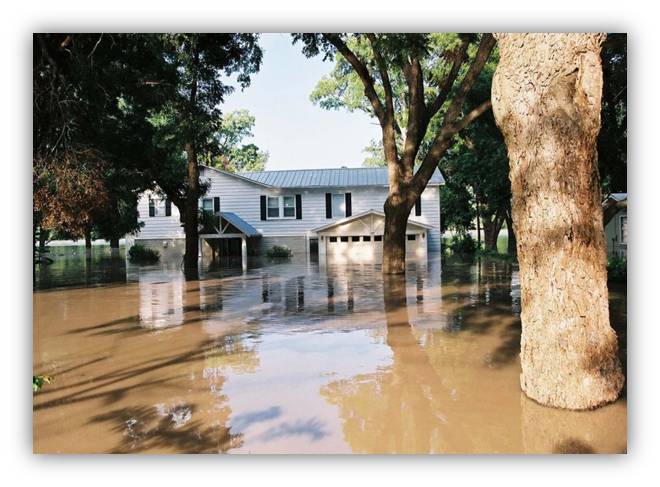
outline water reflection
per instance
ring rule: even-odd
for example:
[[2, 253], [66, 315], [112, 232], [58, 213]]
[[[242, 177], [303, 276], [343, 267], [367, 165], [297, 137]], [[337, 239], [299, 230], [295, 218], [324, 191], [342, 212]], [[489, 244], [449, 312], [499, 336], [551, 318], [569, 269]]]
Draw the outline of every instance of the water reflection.
[[[275, 265], [251, 265], [246, 271], [207, 269], [201, 281], [185, 281], [177, 265], [165, 262], [154, 267], [130, 267], [123, 285], [49, 290], [34, 294], [34, 372], [53, 375], [56, 381], [34, 396], [34, 443], [36, 451], [115, 452], [417, 452], [421, 453], [619, 451], [626, 449], [625, 400], [595, 412], [575, 413], [546, 409], [526, 399], [519, 391], [520, 294], [517, 270], [508, 263], [485, 260], [466, 262], [432, 260], [408, 263], [406, 278], [383, 279], [378, 265], [294, 262]], [[625, 292], [625, 288], [614, 293], [613, 320], [625, 331]]]

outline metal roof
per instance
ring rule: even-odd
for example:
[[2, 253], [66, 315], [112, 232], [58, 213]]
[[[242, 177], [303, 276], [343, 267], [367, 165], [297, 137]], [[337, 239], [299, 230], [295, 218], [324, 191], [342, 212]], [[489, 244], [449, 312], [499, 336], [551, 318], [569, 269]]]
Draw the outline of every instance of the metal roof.
[[221, 212], [220, 216], [231, 224], [244, 234], [249, 237], [254, 237], [260, 235], [258, 231], [252, 226], [246, 222], [234, 213], [230, 212]]
[[[388, 175], [386, 167], [368, 168], [360, 167], [358, 168], [314, 169], [251, 172], [242, 172], [237, 175], [262, 184], [280, 188], [334, 187], [365, 186], [388, 186]], [[445, 181], [440, 171], [436, 168], [428, 184], [433, 185], [444, 185]]]

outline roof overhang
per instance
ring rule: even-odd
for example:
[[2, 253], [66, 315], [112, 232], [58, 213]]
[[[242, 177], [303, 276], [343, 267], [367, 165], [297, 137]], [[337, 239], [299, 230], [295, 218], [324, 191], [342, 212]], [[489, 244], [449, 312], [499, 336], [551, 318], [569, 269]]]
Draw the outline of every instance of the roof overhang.
[[247, 182], [263, 187], [271, 189], [274, 189], [275, 187], [240, 175], [235, 173], [231, 173], [220, 169], [209, 166], [199, 164], [199, 167], [205, 169], [217, 172], [224, 175], [228, 176]]
[[[362, 218], [369, 215], [373, 215], [385, 218], [385, 213], [371, 209], [355, 215], [350, 216], [316, 228], [315, 228], [310, 231], [316, 233], [324, 231], [334, 227], [343, 225]], [[412, 220], [408, 220], [408, 225], [420, 227], [429, 230], [434, 229], [433, 226]]]

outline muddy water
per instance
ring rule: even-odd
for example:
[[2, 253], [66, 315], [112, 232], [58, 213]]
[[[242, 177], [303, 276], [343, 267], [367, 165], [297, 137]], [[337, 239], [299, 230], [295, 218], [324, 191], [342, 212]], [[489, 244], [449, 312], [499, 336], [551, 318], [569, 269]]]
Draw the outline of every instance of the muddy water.
[[[240, 268], [208, 271], [200, 281], [185, 282], [175, 264], [126, 269], [120, 282], [84, 287], [43, 289], [34, 293], [34, 373], [53, 375], [54, 381], [34, 396], [34, 451], [39, 452], [78, 452], [383, 453], [498, 453], [621, 452], [626, 450], [626, 398], [593, 412], [567, 412], [542, 407], [523, 397], [519, 388], [519, 294], [517, 270], [502, 262], [459, 263], [432, 259], [427, 263], [409, 263], [405, 282], [382, 279], [379, 268], [367, 264], [321, 266], [307, 262], [272, 265], [254, 264], [244, 274]], [[625, 288], [611, 291], [613, 320], [625, 341]]]

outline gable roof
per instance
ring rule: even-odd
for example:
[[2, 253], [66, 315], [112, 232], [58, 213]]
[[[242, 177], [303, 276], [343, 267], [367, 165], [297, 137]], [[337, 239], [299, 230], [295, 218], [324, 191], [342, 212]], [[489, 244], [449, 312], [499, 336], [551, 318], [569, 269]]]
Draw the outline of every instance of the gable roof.
[[604, 217], [603, 224], [607, 225], [618, 212], [623, 209], [627, 207], [627, 193], [612, 193], [603, 201], [602, 205], [604, 214], [603, 219]]
[[[361, 218], [371, 214], [385, 218], [385, 213], [372, 209], [370, 209], [355, 215], [341, 219], [319, 227], [315, 228], [310, 231], [315, 232], [319, 232], [333, 227], [342, 225]], [[416, 226], [421, 227], [427, 229], [433, 229], [433, 226], [416, 221], [408, 220], [407, 224]]]
[[234, 213], [230, 212], [221, 212], [220, 216], [232, 225], [237, 229], [248, 237], [253, 237], [261, 235], [255, 228], [244, 220]]
[[[237, 173], [242, 177], [271, 187], [284, 188], [341, 187], [372, 186], [388, 186], [388, 169], [384, 167], [369, 168], [365, 167], [351, 168], [324, 169], [283, 170], [273, 171], [247, 172]], [[432, 186], [444, 185], [445, 181], [440, 171], [436, 168], [428, 184]]]
[[254, 179], [248, 178], [239, 173], [233, 173], [226, 171], [211, 166], [201, 165], [200, 163], [199, 167], [203, 169], [217, 172], [221, 174], [236, 178], [241, 180], [259, 185], [268, 188], [272, 188], [272, 186], [261, 182]]

